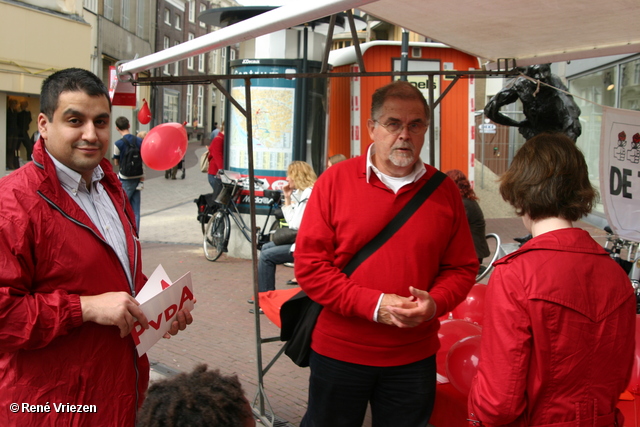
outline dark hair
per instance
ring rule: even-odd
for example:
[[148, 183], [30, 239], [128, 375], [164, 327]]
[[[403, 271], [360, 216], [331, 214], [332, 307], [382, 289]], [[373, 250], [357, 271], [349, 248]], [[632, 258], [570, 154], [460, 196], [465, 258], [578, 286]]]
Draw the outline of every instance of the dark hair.
[[148, 389], [147, 396], [138, 414], [137, 427], [242, 427], [248, 418], [253, 416], [237, 376], [224, 376], [220, 374], [219, 370], [207, 371], [207, 364], [200, 364], [190, 373], [181, 373], [171, 378], [153, 383]]
[[387, 85], [377, 89], [372, 96], [371, 117], [374, 121], [378, 118], [377, 116], [385, 101], [390, 97], [394, 97], [406, 100], [417, 100], [423, 103], [426, 118], [430, 121], [430, 110], [426, 100], [423, 95], [422, 92], [413, 85], [405, 81], [395, 81]]
[[115, 123], [117, 128], [118, 129], [122, 131], [129, 129], [130, 125], [129, 121], [126, 117], [122, 116], [121, 116], [116, 119]]
[[471, 186], [471, 184], [468, 180], [465, 174], [461, 171], [457, 169], [453, 169], [446, 172], [447, 175], [455, 182], [459, 189], [460, 193], [463, 198], [467, 198], [473, 200], [478, 200], [478, 198]]
[[75, 92], [80, 91], [92, 96], [105, 96], [109, 103], [109, 107], [111, 110], [111, 102], [109, 93], [103, 82], [94, 74], [86, 70], [77, 68], [68, 68], [54, 73], [44, 80], [41, 90], [40, 107], [40, 112], [46, 115], [49, 120], [53, 120], [53, 115], [58, 106], [59, 95], [63, 92]]
[[572, 221], [576, 221], [591, 211], [598, 195], [589, 180], [587, 167], [583, 154], [568, 136], [558, 133], [542, 133], [528, 140], [516, 154], [510, 167], [500, 179], [500, 192], [504, 200], [510, 203], [516, 210], [517, 215], [522, 216], [526, 214], [533, 220], [557, 217]]

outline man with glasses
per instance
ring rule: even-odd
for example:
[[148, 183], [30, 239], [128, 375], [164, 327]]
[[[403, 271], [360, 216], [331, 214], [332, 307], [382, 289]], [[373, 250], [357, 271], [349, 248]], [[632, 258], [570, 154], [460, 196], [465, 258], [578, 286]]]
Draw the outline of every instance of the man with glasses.
[[341, 271], [354, 255], [389, 223], [437, 171], [421, 161], [419, 156], [430, 120], [430, 110], [421, 92], [409, 83], [398, 81], [378, 89], [374, 94], [368, 129], [372, 141], [366, 155], [341, 162], [325, 171], [317, 181], [297, 238], [295, 273], [300, 285], [313, 300], [324, 306], [312, 335], [308, 408], [300, 426], [361, 427], [369, 402], [374, 425], [426, 426], [431, 415], [435, 396], [436, 372], [435, 355], [438, 348], [439, 317], [450, 311], [463, 300], [475, 281], [478, 263], [459, 191], [453, 181], [446, 179], [399, 230], [348, 277]]

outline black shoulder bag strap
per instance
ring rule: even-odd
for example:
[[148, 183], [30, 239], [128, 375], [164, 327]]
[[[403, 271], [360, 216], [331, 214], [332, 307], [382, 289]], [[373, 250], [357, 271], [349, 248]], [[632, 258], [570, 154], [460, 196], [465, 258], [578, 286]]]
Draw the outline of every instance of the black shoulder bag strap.
[[343, 269], [342, 272], [349, 276], [354, 272], [356, 268], [378, 249], [398, 231], [446, 178], [446, 174], [440, 171], [436, 172], [398, 213], [371, 241], [361, 248]]
[[[301, 367], [308, 367], [312, 332], [323, 306], [310, 299], [302, 289], [283, 304], [280, 311], [281, 327], [280, 340], [286, 342], [282, 350], [297, 365]], [[378, 249], [399, 230], [445, 179], [446, 175], [440, 171], [436, 172], [398, 213], [371, 241], [361, 248], [343, 269], [342, 272], [349, 276], [354, 272], [356, 268]]]

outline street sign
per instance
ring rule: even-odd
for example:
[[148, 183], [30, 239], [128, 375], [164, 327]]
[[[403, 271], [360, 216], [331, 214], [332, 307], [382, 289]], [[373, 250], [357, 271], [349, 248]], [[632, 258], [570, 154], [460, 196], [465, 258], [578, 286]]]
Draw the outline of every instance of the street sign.
[[488, 123], [490, 124], [480, 124], [479, 127], [479, 131], [480, 133], [491, 134], [495, 134], [496, 132], [496, 125], [494, 124]]

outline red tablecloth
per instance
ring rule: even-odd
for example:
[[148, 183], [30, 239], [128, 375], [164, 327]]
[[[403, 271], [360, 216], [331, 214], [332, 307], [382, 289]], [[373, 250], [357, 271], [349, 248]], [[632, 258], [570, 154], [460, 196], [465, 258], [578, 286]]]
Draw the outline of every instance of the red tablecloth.
[[302, 289], [299, 287], [293, 287], [289, 289], [264, 292], [259, 294], [259, 303], [265, 314], [274, 324], [281, 328], [280, 313], [280, 308], [282, 304], [298, 293]]

